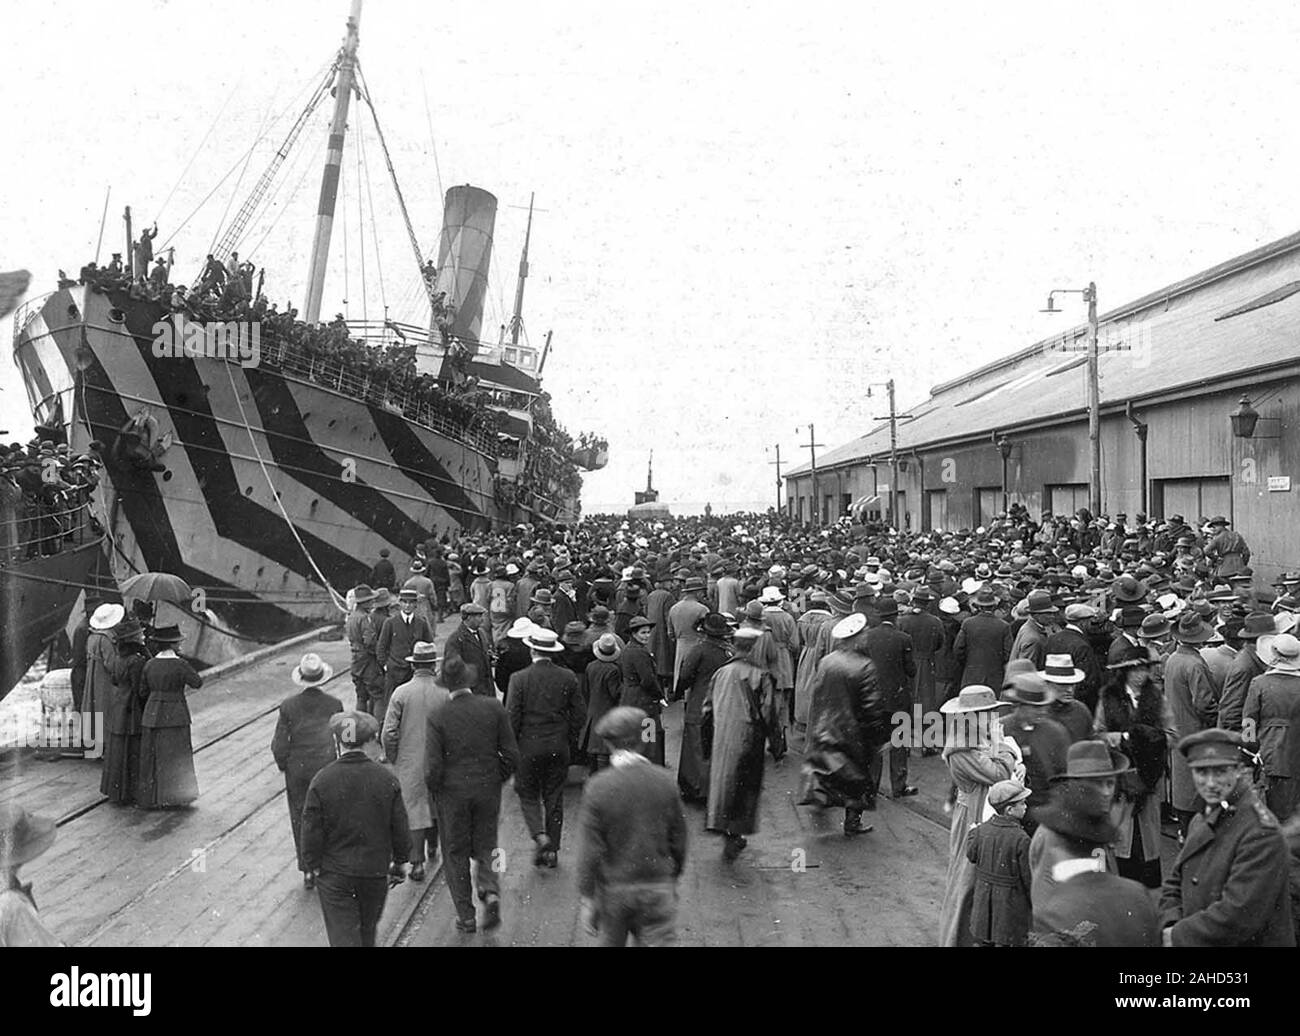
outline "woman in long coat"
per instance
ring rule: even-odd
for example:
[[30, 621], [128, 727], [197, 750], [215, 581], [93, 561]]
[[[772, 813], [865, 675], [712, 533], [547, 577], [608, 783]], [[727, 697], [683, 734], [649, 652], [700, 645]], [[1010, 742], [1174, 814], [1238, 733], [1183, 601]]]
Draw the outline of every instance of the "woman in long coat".
[[846, 609], [839, 616], [825, 610], [827, 599], [824, 594], [814, 592], [808, 596], [813, 609], [807, 612], [798, 620], [799, 630], [803, 647], [795, 674], [794, 719], [796, 729], [807, 731], [814, 679], [819, 663], [833, 649], [833, 641], [830, 634], [836, 620], [846, 613]]
[[702, 639], [692, 640], [685, 649], [681, 659], [675, 697], [685, 697], [683, 736], [679, 757], [677, 783], [683, 799], [689, 802], [704, 802], [708, 796], [710, 764], [704, 755], [702, 728], [704, 703], [714, 674], [731, 659], [732, 653], [726, 639], [731, 631], [721, 613], [708, 613], [701, 624]]
[[706, 743], [711, 741], [709, 787], [706, 828], [726, 834], [724, 859], [734, 860], [747, 843], [744, 836], [756, 832], [764, 765], [764, 748], [770, 727], [775, 721], [776, 688], [771, 666], [766, 659], [753, 657], [763, 631], [744, 626], [735, 632], [735, 657], [716, 670], [702, 708], [704, 725], [712, 724], [712, 736], [705, 735]]
[[130, 619], [120, 624], [116, 631], [118, 652], [115, 668], [116, 683], [105, 720], [107, 740], [101, 776], [101, 792], [114, 804], [130, 804], [135, 801], [139, 783], [143, 712], [147, 693], [143, 681], [143, 672], [148, 656], [143, 640], [143, 629], [137, 621]]
[[967, 856], [967, 842], [971, 828], [982, 822], [988, 791], [993, 785], [1016, 775], [1017, 758], [1015, 753], [979, 714], [1012, 707], [1011, 703], [999, 702], [989, 687], [972, 685], [941, 707], [941, 712], [960, 719], [947, 724], [947, 742], [942, 754], [958, 793], [953, 809], [950, 831], [950, 851], [945, 894], [940, 916], [939, 946], [971, 945], [970, 919], [976, 870]]
[[1114, 848], [1119, 875], [1140, 882], [1150, 889], [1162, 886], [1160, 861], [1161, 833], [1160, 805], [1163, 800], [1167, 737], [1173, 722], [1166, 709], [1162, 686], [1151, 677], [1152, 658], [1145, 647], [1129, 645], [1114, 663], [1107, 665], [1108, 675], [1102, 685], [1094, 721], [1094, 733], [1104, 736], [1109, 746], [1123, 752], [1135, 765], [1119, 779], [1117, 802], [1111, 818], [1118, 828]]
[[[114, 675], [118, 662], [118, 653], [111, 631], [123, 620], [125, 612], [121, 605], [105, 604], [96, 609], [90, 618], [86, 649], [87, 665], [81, 709], [82, 716], [107, 716], [115, 696]], [[85, 757], [89, 759], [103, 758], [108, 734], [102, 729], [103, 721], [97, 720], [93, 728], [82, 726], [86, 736], [94, 729], [95, 743], [87, 747]]]
[[594, 732], [602, 716], [620, 704], [624, 680], [618, 664], [623, 647], [613, 633], [605, 633], [590, 646], [594, 660], [587, 665], [582, 676], [587, 703], [587, 717], [580, 745], [582, 751], [588, 756], [591, 774], [609, 764], [610, 746]]
[[1253, 723], [1267, 781], [1265, 799], [1268, 807], [1283, 823], [1300, 810], [1300, 644], [1292, 634], [1280, 634], [1261, 651], [1261, 658], [1270, 668], [1250, 682], [1243, 711], [1243, 723], [1248, 720]]
[[202, 687], [203, 679], [188, 662], [178, 656], [174, 648], [184, 639], [177, 626], [155, 628], [153, 639], [160, 649], [157, 655], [146, 663], [143, 670], [143, 682], [148, 696], [143, 714], [138, 804], [145, 808], [163, 808], [189, 805], [198, 797], [199, 791], [194, 767], [191, 734], [191, 718], [186, 699], [185, 687]]
[[393, 765], [398, 779], [412, 837], [410, 861], [412, 880], [421, 881], [425, 877], [426, 844], [431, 852], [436, 851], [438, 839], [434, 805], [426, 782], [426, 734], [430, 715], [450, 699], [450, 691], [435, 682], [434, 671], [437, 655], [433, 645], [424, 642], [415, 644], [414, 653], [406, 659], [413, 666], [411, 679], [394, 690], [385, 717], [380, 739], [388, 761]]

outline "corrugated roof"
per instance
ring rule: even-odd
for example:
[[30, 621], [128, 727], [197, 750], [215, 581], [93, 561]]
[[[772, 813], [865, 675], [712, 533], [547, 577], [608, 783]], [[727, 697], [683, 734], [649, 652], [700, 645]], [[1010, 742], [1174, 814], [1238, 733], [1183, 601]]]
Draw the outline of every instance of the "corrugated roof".
[[[1252, 369], [1300, 359], [1300, 300], [1283, 291], [1300, 277], [1300, 233], [1220, 265], [1112, 311], [1099, 321], [1099, 389], [1103, 406], [1204, 382], [1229, 379]], [[910, 410], [915, 419], [898, 424], [899, 450], [1009, 429], [1025, 424], [1083, 412], [1086, 407], [1086, 329], [1078, 327], [934, 388], [929, 399]], [[817, 457], [819, 470], [888, 452], [888, 422]], [[787, 472], [787, 478], [809, 471], [807, 462]], [[1261, 300], [1276, 295], [1269, 304]]]

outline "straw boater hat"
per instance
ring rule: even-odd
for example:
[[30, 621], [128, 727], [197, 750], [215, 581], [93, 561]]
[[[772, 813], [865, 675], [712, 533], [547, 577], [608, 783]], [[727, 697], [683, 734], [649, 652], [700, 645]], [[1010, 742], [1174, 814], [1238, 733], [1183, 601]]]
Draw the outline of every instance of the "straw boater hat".
[[20, 866], [37, 858], [50, 848], [58, 834], [55, 821], [31, 814], [24, 808], [13, 803], [0, 804], [0, 869]]
[[982, 685], [971, 685], [962, 689], [957, 697], [944, 702], [939, 708], [942, 713], [952, 715], [988, 711], [996, 709], [1009, 709], [1014, 707], [1012, 703], [999, 700], [992, 688]]
[[440, 660], [435, 643], [419, 641], [413, 645], [412, 654], [404, 658], [408, 663], [417, 664], [435, 664]]
[[523, 638], [524, 644], [532, 650], [544, 653], [561, 653], [564, 648], [555, 632], [544, 627], [534, 626]]
[[765, 605], [777, 605], [784, 601], [785, 597], [781, 590], [775, 586], [767, 586], [763, 590], [758, 601]]
[[1074, 684], [1082, 682], [1086, 677], [1083, 671], [1075, 667], [1071, 655], [1067, 654], [1048, 654], [1045, 659], [1045, 669], [1037, 673], [1040, 677], [1050, 683], [1065, 684]]
[[606, 633], [597, 639], [592, 646], [596, 659], [607, 662], [615, 662], [621, 654], [621, 647], [616, 636], [611, 633]]
[[291, 678], [294, 684], [301, 687], [309, 687], [321, 685], [331, 679], [334, 671], [330, 665], [326, 664], [315, 652], [303, 655], [298, 665], [291, 672]]
[[832, 638], [836, 640], [844, 640], [855, 636], [860, 633], [866, 628], [867, 622], [866, 616], [860, 613], [852, 613], [835, 624], [831, 631]]
[[125, 614], [125, 608], [120, 604], [111, 604], [103, 604], [96, 608], [89, 621], [90, 629], [98, 631], [107, 631], [118, 625], [122, 620]]

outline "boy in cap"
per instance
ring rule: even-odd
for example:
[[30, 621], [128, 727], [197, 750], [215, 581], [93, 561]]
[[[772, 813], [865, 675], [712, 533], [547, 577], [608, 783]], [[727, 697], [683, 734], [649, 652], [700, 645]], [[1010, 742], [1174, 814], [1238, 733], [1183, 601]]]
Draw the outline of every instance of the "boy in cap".
[[340, 751], [339, 758], [319, 771], [308, 786], [302, 819], [302, 864], [315, 877], [330, 946], [374, 946], [377, 928], [387, 895], [390, 875], [401, 881], [410, 848], [410, 832], [398, 780], [388, 769], [371, 759], [365, 748], [379, 735], [379, 722], [369, 713], [346, 711], [333, 714], [328, 724]]
[[582, 921], [588, 934], [598, 934], [603, 946], [624, 946], [630, 935], [641, 946], [667, 946], [676, 942], [677, 881], [684, 867], [687, 841], [686, 819], [671, 775], [638, 751], [649, 717], [641, 709], [620, 706], [603, 715], [594, 731], [610, 749], [610, 766], [589, 778], [584, 788], [579, 824], [582, 834], [577, 869]]
[[967, 858], [976, 868], [971, 919], [971, 933], [978, 946], [1024, 946], [1027, 940], [1031, 917], [1029, 848], [1030, 840], [1023, 827], [1030, 791], [1017, 781], [1005, 780], [994, 783], [988, 794], [988, 802], [996, 814], [971, 831], [966, 848]]
[[1199, 796], [1208, 806], [1193, 818], [1184, 844], [1162, 890], [1159, 907], [1164, 946], [1295, 946], [1288, 885], [1290, 857], [1276, 818], [1258, 798], [1251, 786], [1252, 770], [1241, 734], [1216, 727], [1187, 736], [1178, 745], [1179, 754], [1186, 760]]

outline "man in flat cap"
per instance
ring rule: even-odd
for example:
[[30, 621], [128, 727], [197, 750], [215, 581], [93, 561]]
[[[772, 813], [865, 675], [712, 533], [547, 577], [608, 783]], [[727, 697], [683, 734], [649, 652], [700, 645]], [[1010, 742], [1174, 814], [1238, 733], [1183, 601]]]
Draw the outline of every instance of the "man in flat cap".
[[449, 635], [444, 646], [444, 657], [448, 659], [457, 658], [473, 668], [476, 674], [476, 681], [472, 689], [474, 693], [495, 696], [491, 660], [491, 647], [488, 634], [484, 629], [486, 610], [478, 604], [468, 602], [460, 606], [461, 625]]
[[302, 864], [315, 878], [330, 945], [372, 947], [388, 891], [390, 875], [401, 881], [410, 849], [408, 821], [397, 777], [369, 756], [365, 747], [375, 742], [380, 730], [379, 722], [369, 713], [346, 711], [333, 714], [328, 724], [340, 751], [339, 758], [319, 771], [308, 788], [302, 818]]
[[1159, 906], [1164, 946], [1295, 946], [1288, 881], [1290, 863], [1288, 850], [1277, 820], [1251, 788], [1252, 767], [1241, 734], [1213, 727], [1187, 736], [1177, 745], [1206, 808], [1193, 819], [1178, 858], [1163, 887]]
[[685, 864], [688, 827], [671, 773], [652, 763], [638, 750], [650, 719], [643, 710], [622, 705], [607, 712], [596, 725], [596, 734], [611, 748], [610, 765], [588, 779], [584, 788], [579, 824], [581, 835], [577, 871], [583, 924], [589, 934], [598, 934], [603, 946], [624, 946], [630, 935], [641, 946], [667, 946], [676, 941], [675, 921], [678, 899], [676, 884]]

